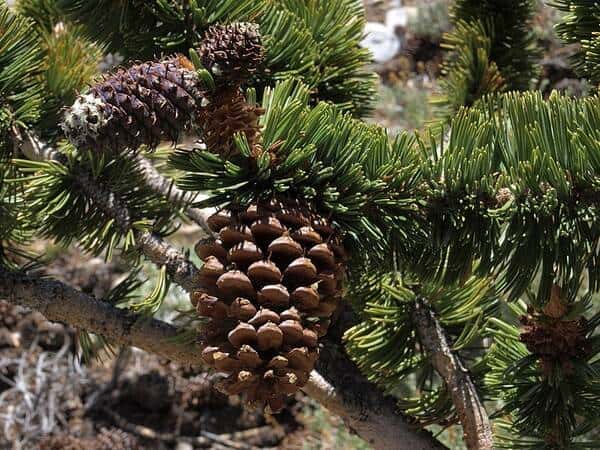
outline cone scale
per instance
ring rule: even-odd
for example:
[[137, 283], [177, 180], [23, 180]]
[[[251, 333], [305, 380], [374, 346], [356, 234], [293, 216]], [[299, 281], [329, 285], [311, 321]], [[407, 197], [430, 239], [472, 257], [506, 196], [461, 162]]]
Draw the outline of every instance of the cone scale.
[[340, 302], [344, 268], [344, 253], [330, 224], [298, 204], [271, 203], [267, 204], [254, 204], [242, 211], [221, 211], [211, 217], [207, 223], [218, 236], [216, 240], [199, 242], [195, 249], [204, 262], [200, 275], [204, 290], [192, 293], [192, 301], [200, 316], [210, 319], [201, 336], [204, 362], [218, 370], [229, 375], [218, 389], [229, 395], [242, 394], [251, 404], [266, 405], [275, 413], [284, 406], [285, 398], [292, 395], [305, 385], [319, 356], [318, 341], [327, 332], [332, 316]]

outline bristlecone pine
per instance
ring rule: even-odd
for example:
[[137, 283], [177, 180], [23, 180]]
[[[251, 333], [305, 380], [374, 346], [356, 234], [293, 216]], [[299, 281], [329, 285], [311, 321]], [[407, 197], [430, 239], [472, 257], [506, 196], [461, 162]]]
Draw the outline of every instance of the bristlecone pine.
[[195, 249], [204, 262], [200, 275], [205, 290], [192, 293], [192, 301], [200, 315], [210, 319], [202, 333], [203, 357], [206, 363], [229, 376], [218, 388], [228, 395], [243, 394], [250, 404], [267, 405], [273, 413], [282, 409], [286, 397], [292, 395], [306, 383], [318, 357], [318, 339], [326, 334], [331, 318], [339, 303], [344, 272], [344, 252], [330, 223], [298, 204], [271, 202], [267, 204], [254, 204], [240, 212], [222, 210], [209, 219], [209, 226], [218, 236], [217, 240], [200, 242]]
[[160, 62], [147, 62], [120, 69], [91, 87], [87, 93], [78, 97], [73, 105], [66, 111], [62, 126], [64, 133], [71, 143], [79, 148], [99, 148], [119, 151], [127, 148], [136, 149], [143, 144], [153, 148], [162, 140], [177, 141], [180, 133], [192, 125], [192, 121], [205, 98], [200, 79], [189, 60], [182, 56], [175, 56]]

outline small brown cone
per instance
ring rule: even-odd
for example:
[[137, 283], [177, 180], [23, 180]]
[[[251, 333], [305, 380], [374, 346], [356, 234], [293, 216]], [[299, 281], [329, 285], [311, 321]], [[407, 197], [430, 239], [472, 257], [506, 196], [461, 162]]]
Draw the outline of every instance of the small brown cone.
[[259, 122], [260, 116], [264, 114], [264, 110], [257, 105], [247, 103], [243, 94], [236, 89], [234, 90], [227, 90], [211, 95], [210, 99], [203, 109], [198, 113], [198, 122], [202, 131], [202, 139], [206, 146], [208, 151], [219, 154], [227, 158], [237, 155], [239, 152], [234, 142], [234, 136], [238, 133], [244, 134], [251, 148], [258, 143], [260, 129]]

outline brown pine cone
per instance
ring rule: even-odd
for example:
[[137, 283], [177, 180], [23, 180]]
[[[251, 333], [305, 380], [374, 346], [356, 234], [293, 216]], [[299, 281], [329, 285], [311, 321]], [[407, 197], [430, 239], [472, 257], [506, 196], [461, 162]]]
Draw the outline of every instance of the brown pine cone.
[[570, 368], [571, 360], [586, 358], [591, 351], [591, 341], [587, 336], [587, 321], [583, 316], [573, 320], [564, 320], [549, 318], [541, 319], [540, 317], [522, 316], [521, 321], [522, 325], [520, 339], [527, 347], [530, 352], [538, 357], [548, 368], [552, 362], [567, 363], [565, 367]]
[[200, 273], [205, 290], [192, 293], [192, 301], [201, 316], [211, 318], [202, 334], [203, 358], [207, 364], [230, 375], [218, 388], [228, 395], [244, 394], [249, 403], [268, 405], [272, 411], [281, 410], [286, 397], [292, 395], [305, 385], [318, 357], [318, 339], [326, 334], [332, 315], [339, 305], [344, 271], [344, 254], [334, 230], [329, 223], [298, 204], [272, 202], [268, 204], [254, 204], [240, 212], [222, 210], [209, 219], [209, 226], [219, 237], [215, 242], [200, 242], [196, 247], [196, 253], [205, 261]]
[[160, 62], [147, 62], [120, 69], [91, 87], [87, 93], [78, 97], [73, 105], [66, 111], [62, 126], [64, 133], [71, 143], [79, 148], [97, 148], [119, 150], [127, 148], [136, 149], [143, 144], [153, 148], [162, 140], [177, 141], [180, 133], [192, 125], [192, 119], [200, 108], [204, 95], [199, 78], [190, 61], [180, 55]]
[[203, 133], [202, 138], [209, 152], [217, 153], [226, 158], [239, 154], [234, 142], [234, 136], [238, 133], [245, 134], [251, 149], [257, 143], [260, 135], [259, 117], [265, 112], [261, 107], [247, 103], [243, 94], [237, 88], [235, 91], [225, 90], [212, 96], [211, 100], [199, 114], [199, 122]]
[[264, 51], [258, 25], [250, 23], [235, 23], [228, 25], [214, 25], [206, 33], [198, 50], [202, 65], [211, 72], [218, 84], [237, 84], [244, 81], [257, 72], [264, 62]]

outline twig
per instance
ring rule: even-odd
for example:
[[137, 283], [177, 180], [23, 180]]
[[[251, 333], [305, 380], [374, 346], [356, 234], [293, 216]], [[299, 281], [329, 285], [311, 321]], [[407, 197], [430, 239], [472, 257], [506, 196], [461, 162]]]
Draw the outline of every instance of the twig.
[[[168, 179], [159, 173], [151, 162], [141, 154], [137, 153], [133, 157], [136, 162], [143, 172], [146, 180], [146, 184], [156, 193], [163, 196], [175, 204], [180, 205], [187, 205], [191, 203], [196, 199], [197, 195], [190, 192], [183, 191], [176, 187], [173, 180]], [[185, 208], [185, 214], [205, 231], [209, 235], [213, 234], [207, 224], [207, 220], [212, 213], [210, 210], [204, 210], [192, 207]]]
[[187, 291], [191, 292], [199, 287], [198, 269], [186, 257], [155, 233], [133, 229], [128, 209], [114, 193], [95, 182], [89, 173], [83, 170], [77, 170], [75, 174], [76, 179], [83, 192], [106, 214], [114, 218], [118, 226], [125, 232], [133, 230], [137, 244], [143, 254], [151, 261], [159, 267], [166, 266], [167, 271], [173, 280]]
[[[173, 281], [183, 287], [186, 291], [190, 292], [197, 288], [198, 279], [197, 275], [198, 269], [186, 257], [156, 234], [148, 231], [133, 230], [136, 241], [142, 253], [151, 261], [160, 267], [165, 266]], [[123, 204], [115, 193], [96, 183], [91, 174], [82, 168], [73, 173], [80, 187], [106, 215], [113, 217], [117, 225], [125, 232], [132, 230], [131, 218], [128, 208]], [[36, 136], [26, 133], [24, 138], [14, 138], [22, 152], [30, 159], [38, 161], [48, 159], [60, 159], [63, 155], [57, 150], [47, 145]]]
[[467, 370], [458, 357], [452, 350], [447, 339], [443, 328], [433, 312], [422, 298], [416, 302], [413, 316], [421, 343], [428, 354], [434, 368], [443, 379], [450, 393], [463, 429], [465, 441], [469, 449], [493, 449], [492, 431], [488, 415], [479, 397], [475, 386]]
[[[169, 200], [175, 205], [184, 206], [190, 203], [195, 199], [196, 195], [192, 193], [183, 191], [178, 188], [174, 185], [174, 180], [170, 180], [159, 173], [151, 162], [140, 154], [136, 153], [131, 156], [142, 170], [148, 187], [159, 195], [163, 196]], [[62, 155], [59, 150], [49, 145], [31, 133], [26, 132], [20, 137], [15, 136], [14, 139], [23, 153], [29, 160], [40, 161], [55, 159], [60, 159]], [[206, 222], [207, 218], [213, 213], [209, 210], [204, 210], [197, 208], [190, 207], [185, 209], [185, 214], [193, 221], [197, 224], [209, 235], [213, 234]]]

